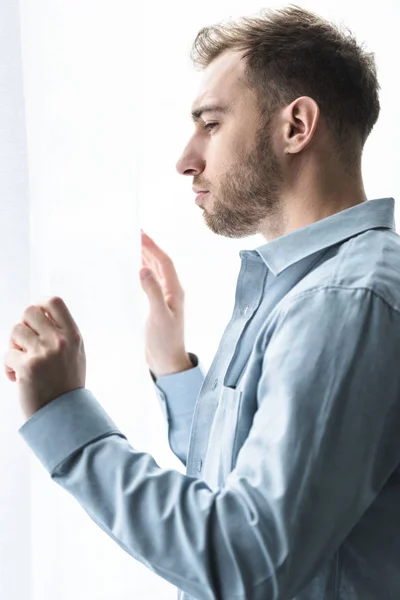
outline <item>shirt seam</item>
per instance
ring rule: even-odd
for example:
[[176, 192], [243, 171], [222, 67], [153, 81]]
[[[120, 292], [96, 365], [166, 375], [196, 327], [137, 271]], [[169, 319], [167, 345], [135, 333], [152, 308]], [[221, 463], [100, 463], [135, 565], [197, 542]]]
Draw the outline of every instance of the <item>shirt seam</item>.
[[300, 292], [296, 295], [288, 300], [288, 306], [286, 306], [280, 317], [279, 321], [281, 320], [288, 310], [290, 306], [303, 298], [319, 291], [343, 290], [346, 291], [364, 291], [368, 292], [375, 297], [380, 299], [383, 303], [395, 312], [400, 315], [400, 307], [398, 308], [389, 303], [386, 298], [382, 296], [379, 292], [369, 287], [365, 286], [358, 286], [354, 287], [352, 286], [334, 285], [331, 284], [327, 285], [316, 286], [307, 290]]

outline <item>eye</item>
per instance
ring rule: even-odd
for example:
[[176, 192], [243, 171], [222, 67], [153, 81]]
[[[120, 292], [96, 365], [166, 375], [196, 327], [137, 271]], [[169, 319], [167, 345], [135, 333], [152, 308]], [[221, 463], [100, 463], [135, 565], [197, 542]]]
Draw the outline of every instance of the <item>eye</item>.
[[203, 129], [208, 130], [212, 130], [214, 126], [218, 125], [218, 123], [212, 122], [210, 123], [206, 123], [203, 127]]

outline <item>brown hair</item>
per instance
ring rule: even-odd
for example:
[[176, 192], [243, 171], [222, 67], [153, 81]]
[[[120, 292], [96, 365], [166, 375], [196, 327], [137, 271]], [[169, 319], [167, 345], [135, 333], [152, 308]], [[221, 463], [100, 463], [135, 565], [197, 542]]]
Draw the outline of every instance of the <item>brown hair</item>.
[[246, 59], [245, 84], [255, 92], [262, 119], [271, 119], [279, 110], [301, 96], [313, 97], [320, 109], [320, 117], [324, 118], [339, 160], [347, 172], [360, 166], [363, 147], [378, 118], [380, 110], [378, 81], [374, 53], [363, 50], [347, 27], [333, 24], [315, 14], [293, 4], [285, 8], [275, 10], [263, 8], [256, 16], [243, 17], [236, 21], [223, 21], [216, 25], [204, 27], [198, 32], [189, 55], [196, 68], [204, 69], [225, 50], [245, 51], [242, 59]]

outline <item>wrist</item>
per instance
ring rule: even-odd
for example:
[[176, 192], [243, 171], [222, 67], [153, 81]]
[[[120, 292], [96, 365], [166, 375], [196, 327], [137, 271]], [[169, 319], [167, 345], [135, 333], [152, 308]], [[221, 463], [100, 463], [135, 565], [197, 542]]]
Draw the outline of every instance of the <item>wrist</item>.
[[163, 365], [156, 368], [150, 368], [150, 370], [154, 376], [157, 378], [164, 375], [170, 375], [180, 373], [195, 367], [188, 353], [181, 359], [175, 361], [168, 364]]

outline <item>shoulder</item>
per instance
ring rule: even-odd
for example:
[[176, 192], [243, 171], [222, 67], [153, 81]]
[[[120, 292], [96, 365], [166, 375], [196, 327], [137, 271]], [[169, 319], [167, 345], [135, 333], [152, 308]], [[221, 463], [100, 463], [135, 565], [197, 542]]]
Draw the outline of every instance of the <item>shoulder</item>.
[[325, 252], [317, 262], [316, 266], [286, 295], [284, 304], [314, 296], [319, 296], [322, 300], [340, 296], [344, 298], [353, 297], [355, 301], [365, 302], [365, 298], [372, 295], [386, 303], [395, 311], [400, 312], [400, 236], [392, 230], [384, 229], [371, 229], [347, 240], [340, 245]]
[[257, 343], [263, 351], [277, 331], [285, 330], [289, 338], [300, 334], [309, 340], [311, 336], [326, 336], [340, 334], [344, 340], [347, 335], [364, 336], [367, 332], [372, 334], [376, 344], [389, 335], [400, 348], [400, 238], [394, 231], [381, 229], [368, 231], [352, 238], [333, 248], [328, 249], [317, 261], [310, 272], [283, 297], [269, 314], [260, 332]]

